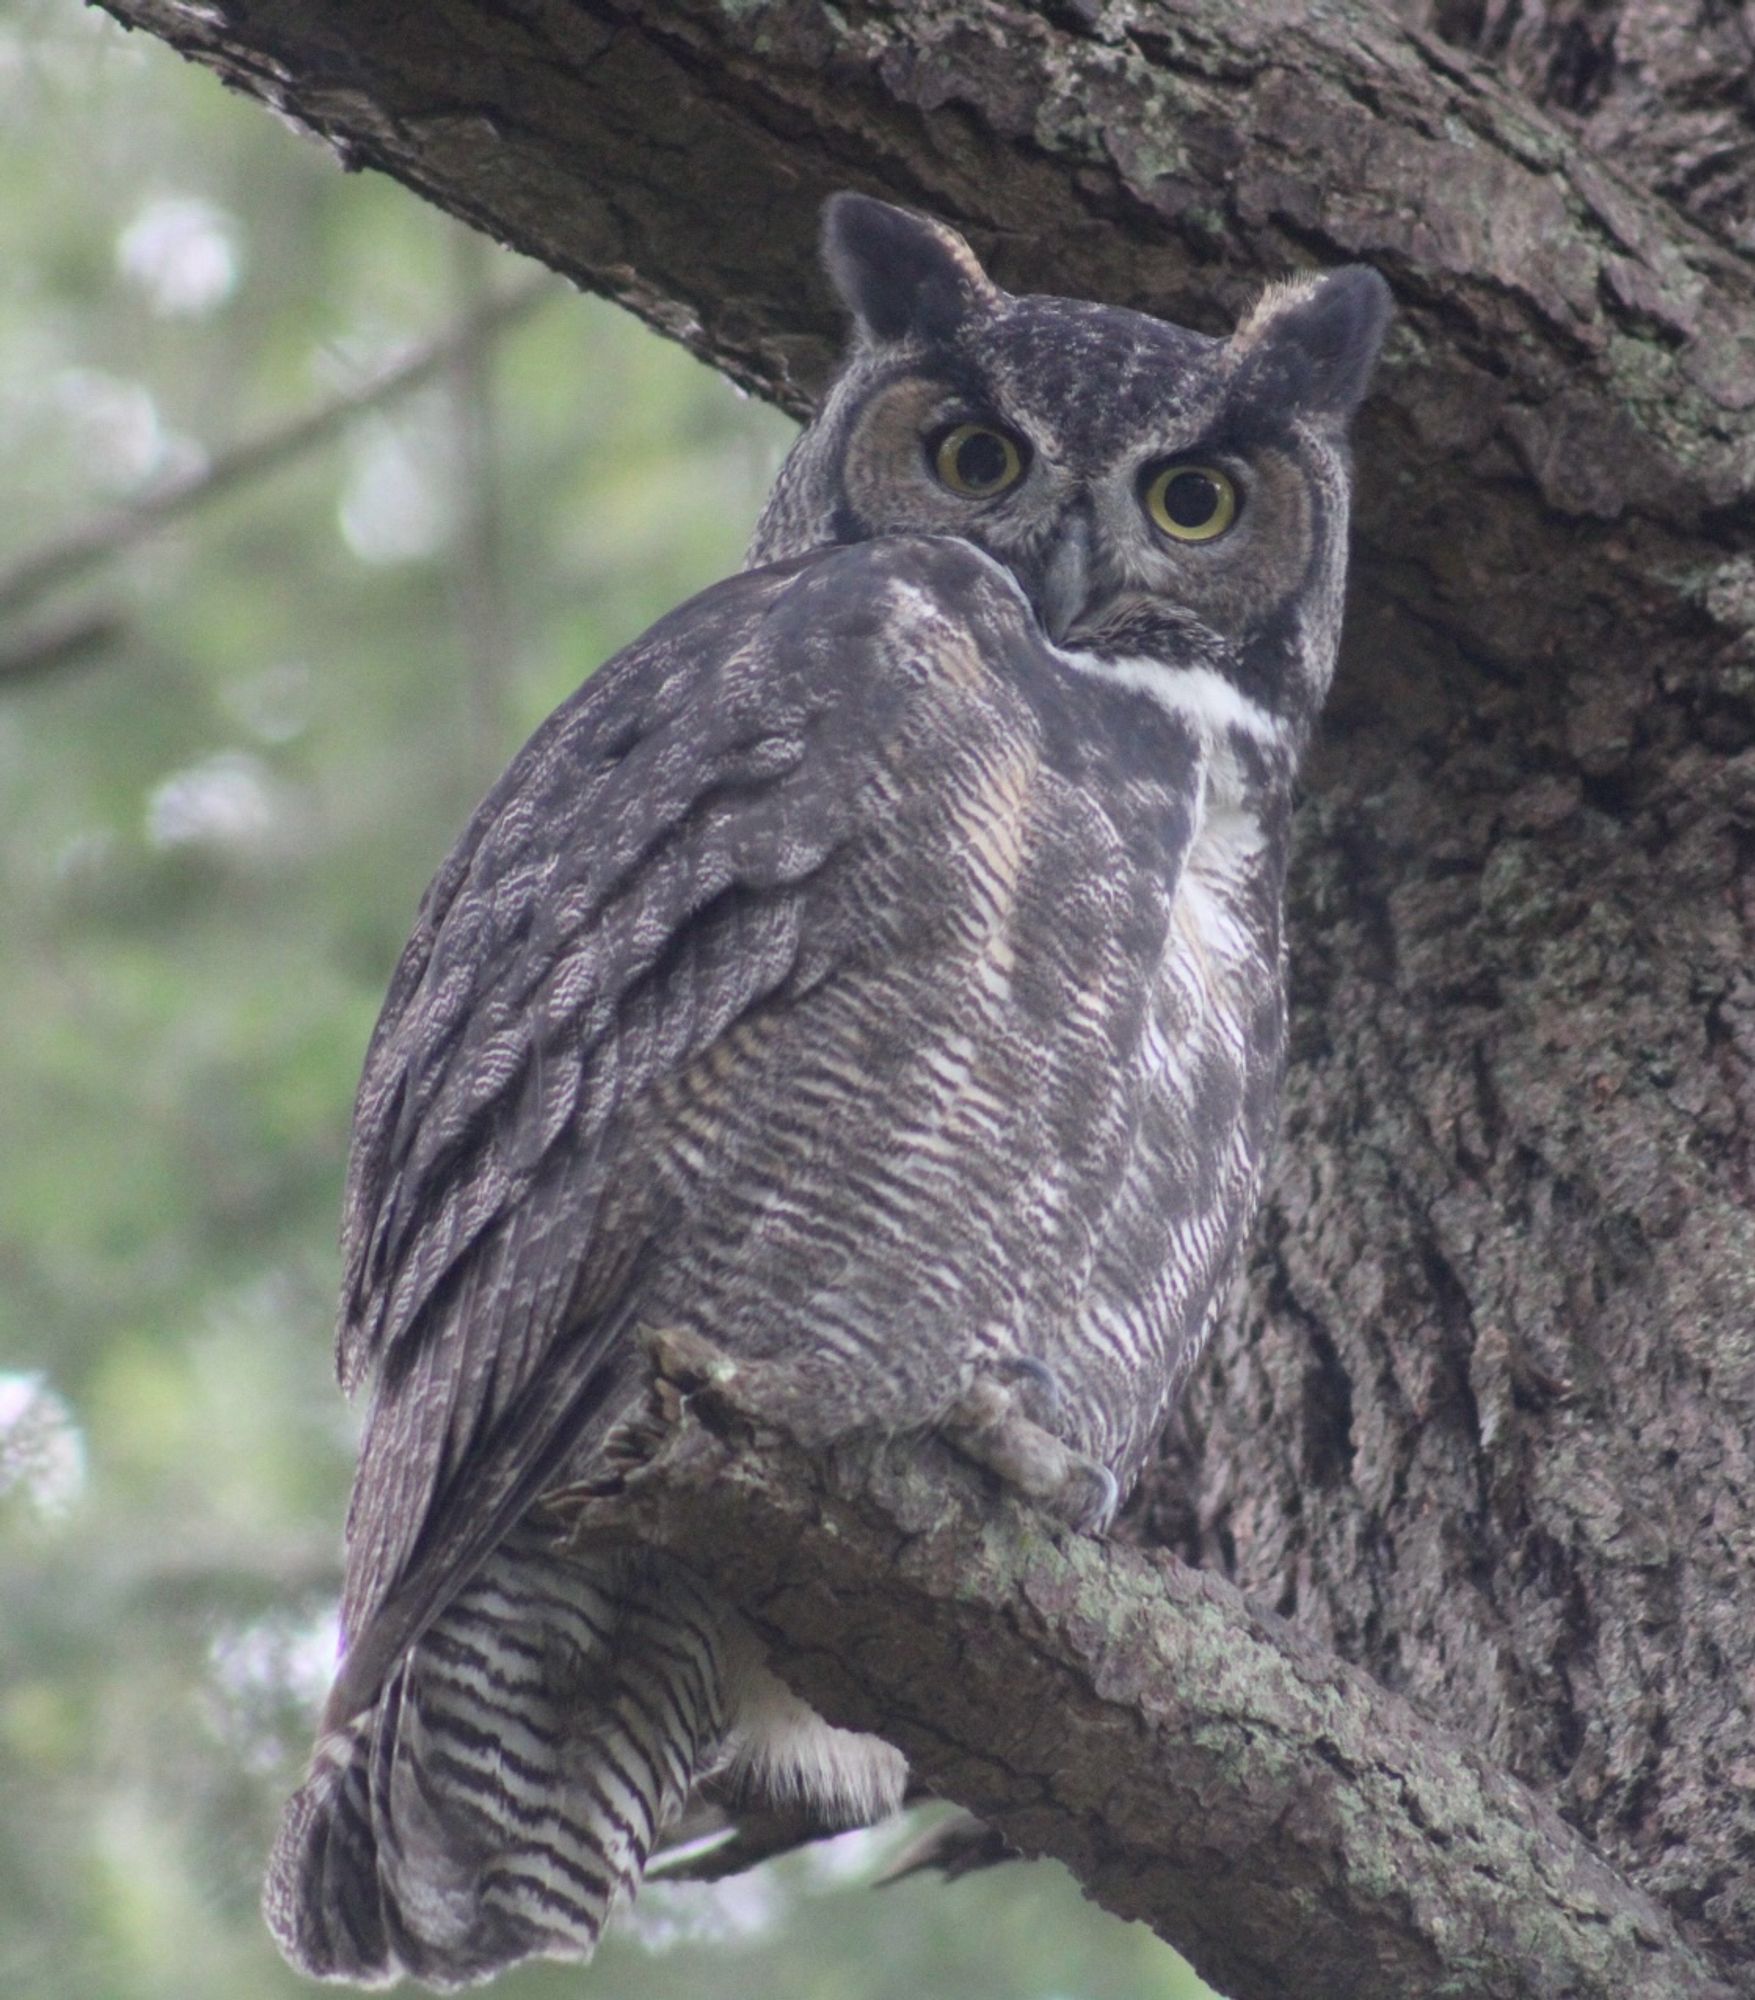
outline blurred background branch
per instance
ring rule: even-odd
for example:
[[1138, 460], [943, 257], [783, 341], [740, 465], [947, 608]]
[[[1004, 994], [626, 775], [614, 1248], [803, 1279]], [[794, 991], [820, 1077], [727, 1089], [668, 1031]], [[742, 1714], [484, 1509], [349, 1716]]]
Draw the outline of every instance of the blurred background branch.
[[483, 787], [498, 774], [505, 737], [505, 687], [516, 670], [516, 639], [505, 567], [505, 524], [500, 490], [501, 449], [491, 362], [494, 248], [475, 232], [460, 230], [451, 234], [454, 277], [462, 334], [452, 355], [447, 384], [459, 509], [458, 556], [453, 583], [461, 639], [467, 655], [467, 683], [472, 724], [471, 764], [476, 781]]
[[38, 625], [9, 639], [0, 649], [0, 684], [23, 682], [43, 678], [66, 669], [86, 665], [119, 642], [126, 627], [119, 614], [100, 612], [67, 617]]
[[[447, 374], [456, 375], [459, 410], [459, 465], [473, 502], [469, 518], [477, 524], [465, 538], [471, 588], [460, 593], [467, 602], [486, 604], [493, 513], [486, 356], [493, 340], [566, 288], [548, 274], [528, 277], [497, 297], [486, 287], [486, 267], [472, 250], [477, 281], [458, 321], [361, 384], [192, 470], [171, 475], [135, 498], [0, 566], [0, 618], [14, 616], [200, 508], [280, 471], [306, 454], [335, 440], [360, 418]], [[475, 629], [483, 613], [471, 613], [471, 630], [477, 640], [486, 644], [493, 633]], [[470, 268], [460, 250], [459, 268]]]

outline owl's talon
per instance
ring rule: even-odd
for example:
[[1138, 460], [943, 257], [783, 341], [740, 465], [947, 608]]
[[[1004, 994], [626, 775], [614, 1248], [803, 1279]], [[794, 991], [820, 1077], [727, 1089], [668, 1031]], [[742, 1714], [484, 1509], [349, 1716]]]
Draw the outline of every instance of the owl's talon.
[[1027, 1383], [1035, 1389], [1044, 1412], [1051, 1419], [1060, 1415], [1066, 1404], [1066, 1398], [1059, 1373], [1049, 1364], [1034, 1356], [1022, 1354], [1008, 1357], [998, 1363], [995, 1372], [1003, 1379]]
[[1018, 1408], [1018, 1391], [1001, 1379], [1006, 1369], [978, 1378], [942, 1422], [943, 1433], [965, 1456], [986, 1467], [1008, 1485], [1081, 1531], [1099, 1533], [1107, 1528], [1120, 1502], [1119, 1484], [1108, 1468], [1070, 1447]]
[[1078, 1462], [1078, 1470], [1093, 1488], [1088, 1505], [1078, 1512], [1068, 1511], [1067, 1517], [1072, 1525], [1087, 1533], [1101, 1535], [1107, 1532], [1119, 1510], [1122, 1497], [1119, 1481], [1108, 1467], [1093, 1459], [1081, 1458]]
[[707, 1389], [724, 1388], [740, 1372], [733, 1358], [704, 1337], [682, 1329], [659, 1327], [646, 1330], [640, 1337], [653, 1366], [654, 1378], [670, 1383], [685, 1396]]

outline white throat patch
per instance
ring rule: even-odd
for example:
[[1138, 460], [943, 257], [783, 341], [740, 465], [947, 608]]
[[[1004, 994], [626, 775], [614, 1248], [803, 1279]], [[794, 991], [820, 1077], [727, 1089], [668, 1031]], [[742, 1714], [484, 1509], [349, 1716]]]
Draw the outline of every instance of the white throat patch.
[[1109, 658], [1084, 650], [1057, 648], [1057, 655], [1076, 670], [1147, 695], [1169, 713], [1187, 722], [1210, 751], [1223, 751], [1227, 734], [1236, 729], [1264, 747], [1272, 747], [1283, 739], [1283, 726], [1261, 705], [1212, 668], [1201, 666], [1172, 666], [1145, 656]]

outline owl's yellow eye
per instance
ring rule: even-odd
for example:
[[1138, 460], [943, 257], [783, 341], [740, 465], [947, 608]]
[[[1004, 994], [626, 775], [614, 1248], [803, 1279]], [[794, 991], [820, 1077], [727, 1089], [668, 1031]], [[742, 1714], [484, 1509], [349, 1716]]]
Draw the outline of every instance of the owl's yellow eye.
[[938, 479], [953, 492], [972, 498], [987, 498], [1004, 491], [1016, 483], [1024, 469], [1024, 457], [1016, 442], [1005, 433], [984, 424], [961, 423], [942, 435], [932, 452], [932, 465]]
[[1238, 510], [1238, 492], [1228, 476], [1214, 467], [1189, 462], [1169, 465], [1153, 475], [1144, 490], [1143, 503], [1151, 521], [1162, 533], [1179, 542], [1196, 543], [1216, 539], [1232, 525]]

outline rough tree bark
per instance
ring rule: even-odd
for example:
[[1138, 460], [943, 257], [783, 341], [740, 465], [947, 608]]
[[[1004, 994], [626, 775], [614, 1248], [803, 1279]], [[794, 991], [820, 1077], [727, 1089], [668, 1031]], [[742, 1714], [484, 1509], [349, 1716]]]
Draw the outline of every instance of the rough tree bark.
[[1367, 259], [1392, 279], [1403, 311], [1362, 435], [1358, 583], [1344, 668], [1303, 816], [1294, 912], [1295, 1056], [1279, 1167], [1244, 1291], [1131, 1518], [1135, 1534], [1217, 1571], [1533, 1789], [1670, 1917], [1738, 1992], [1755, 1993], [1755, 566], [1755, 329], [1747, 27], [1719, 0], [1325, 0], [1071, 0], [1038, 10], [1000, 0], [625, 0], [104, 2], [329, 139], [348, 166], [374, 166], [637, 311], [793, 410], [822, 378], [835, 327], [810, 254], [822, 194], [852, 184], [928, 207], [964, 225], [1003, 283], [1101, 297], [1219, 328], [1260, 278], [1289, 264]]

